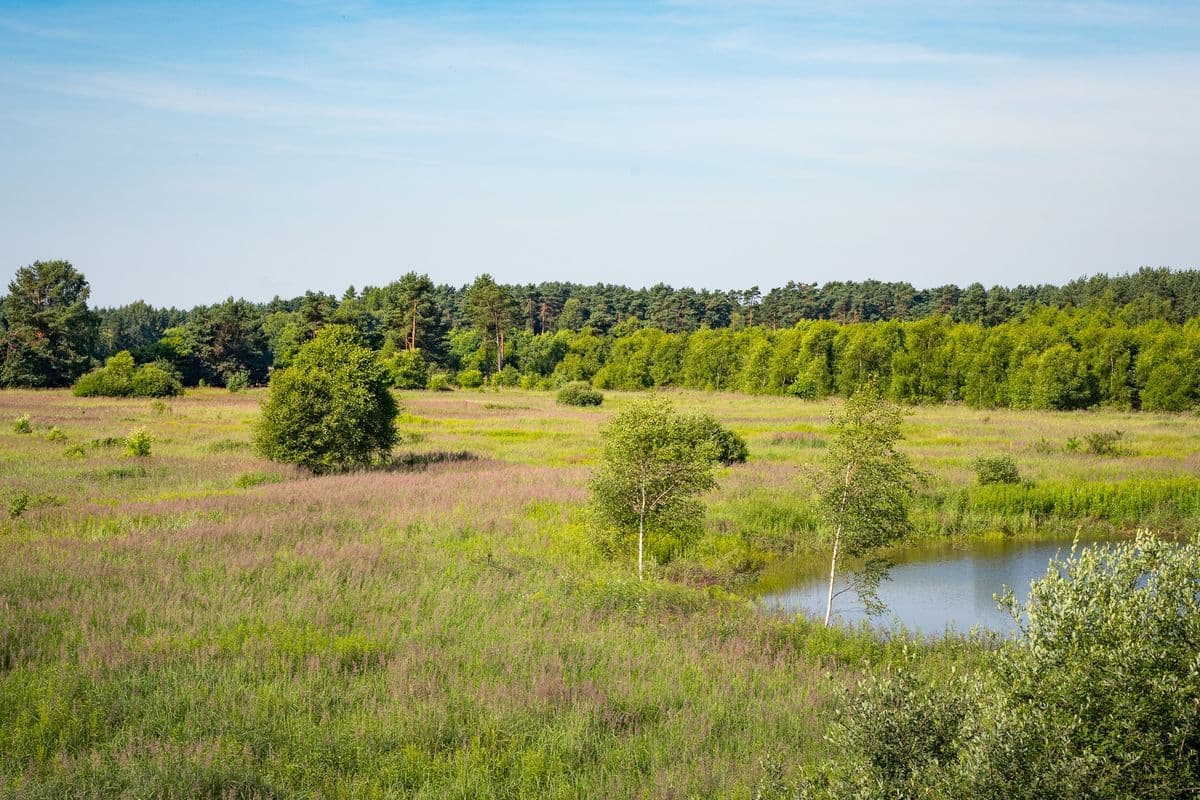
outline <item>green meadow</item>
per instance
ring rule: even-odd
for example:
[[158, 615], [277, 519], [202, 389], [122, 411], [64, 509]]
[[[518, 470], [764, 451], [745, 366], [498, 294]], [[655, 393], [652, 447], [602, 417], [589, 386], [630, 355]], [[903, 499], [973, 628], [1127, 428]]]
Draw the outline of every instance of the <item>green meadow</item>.
[[[916, 642], [767, 615], [754, 605], [754, 584], [771, 566], [825, 559], [809, 474], [824, 452], [831, 401], [673, 390], [676, 407], [710, 412], [748, 440], [749, 463], [718, 469], [718, 487], [708, 495], [704, 536], [690, 549], [636, 581], [630, 557], [604, 555], [590, 536], [587, 482], [600, 447], [599, 426], [635, 394], [610, 393], [600, 408], [560, 407], [546, 391], [399, 392], [401, 441], [390, 469], [320, 477], [259, 459], [250, 446], [250, 429], [266, 390], [198, 389], [168, 400], [77, 398], [65, 390], [9, 390], [0, 397], [0, 797], [425, 798], [753, 797], [769, 771], [795, 772], [830, 755], [823, 736], [838, 689], [916, 652], [916, 670], [988, 669], [989, 643], [950, 636]], [[1041, 412], [931, 405], [912, 408], [903, 448], [928, 476], [913, 510], [917, 538], [938, 540], [1128, 532], [1139, 526], [1182, 536], [1200, 531], [1200, 417], [1119, 411]], [[1015, 458], [1023, 484], [979, 487], [972, 460], [999, 454]], [[152, 437], [149, 457], [126, 456], [125, 438], [140, 427]], [[1112, 452], [1089, 452], [1089, 435], [1121, 431]], [[10, 423], [28, 413], [29, 433]]]

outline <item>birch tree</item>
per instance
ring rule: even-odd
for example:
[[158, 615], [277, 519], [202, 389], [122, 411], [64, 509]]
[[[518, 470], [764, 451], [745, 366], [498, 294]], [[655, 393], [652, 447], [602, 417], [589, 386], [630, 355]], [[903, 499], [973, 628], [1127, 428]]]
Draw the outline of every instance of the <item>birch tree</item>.
[[637, 532], [637, 559], [639, 580], [643, 578], [647, 536], [698, 528], [704, 513], [698, 496], [716, 484], [712, 472], [715, 459], [714, 443], [700, 431], [691, 416], [677, 413], [666, 398], [652, 397], [631, 402], [602, 430], [603, 448], [602, 459], [592, 480], [593, 503], [600, 516], [625, 533]]
[[909, 511], [916, 484], [923, 478], [906, 456], [895, 448], [902, 437], [903, 412], [899, 407], [885, 400], [874, 383], [868, 383], [858, 390], [832, 418], [832, 436], [823, 467], [816, 479], [822, 509], [833, 540], [824, 623], [827, 627], [831, 620], [835, 583], [841, 560], [847, 558], [866, 558], [864, 566], [852, 575], [850, 583], [867, 605], [869, 611], [881, 610], [876, 592], [879, 582], [886, 577], [889, 562], [872, 556], [874, 551], [905, 536], [911, 529]]

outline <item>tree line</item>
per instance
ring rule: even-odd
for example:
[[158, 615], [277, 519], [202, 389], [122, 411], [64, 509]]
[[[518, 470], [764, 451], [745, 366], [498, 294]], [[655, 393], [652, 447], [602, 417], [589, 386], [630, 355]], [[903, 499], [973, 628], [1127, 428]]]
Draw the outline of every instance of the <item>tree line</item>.
[[351, 326], [366, 346], [379, 351], [399, 388], [490, 383], [546, 388], [584, 380], [603, 388], [630, 390], [667, 386], [811, 397], [849, 395], [867, 380], [877, 381], [888, 398], [907, 403], [958, 401], [981, 407], [1077, 409], [1099, 405], [1156, 410], [1186, 410], [1200, 402], [1200, 271], [1149, 269], [1118, 277], [1094, 276], [1061, 286], [915, 289], [909, 284], [872, 281], [789, 285], [761, 294], [758, 289], [722, 291], [547, 283], [518, 286], [500, 284], [485, 274], [463, 288], [436, 284], [426, 275], [409, 273], [383, 287], [349, 288], [341, 297], [319, 292], [259, 304], [237, 298], [188, 310], [156, 308], [140, 301], [116, 308], [90, 309], [88, 281], [67, 262], [55, 261], [21, 267], [0, 304], [0, 386], [66, 386], [111, 356], [128, 351], [138, 364], [158, 363], [188, 385], [242, 386], [263, 384], [272, 369], [286, 367], [318, 330], [332, 324]]

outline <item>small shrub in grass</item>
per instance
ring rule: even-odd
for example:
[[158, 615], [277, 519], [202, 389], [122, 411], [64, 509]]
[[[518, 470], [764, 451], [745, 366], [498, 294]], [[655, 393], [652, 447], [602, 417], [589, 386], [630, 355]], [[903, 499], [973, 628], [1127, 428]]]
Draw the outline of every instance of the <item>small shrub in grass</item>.
[[169, 413], [170, 409], [167, 403], [162, 400], [154, 400], [150, 406], [152, 413], [157, 416], [161, 416]]
[[81, 444], [77, 443], [67, 448], [64, 452], [64, 457], [76, 459], [83, 458], [86, 456], [86, 448]]
[[450, 376], [444, 372], [436, 372], [429, 375], [425, 388], [429, 391], [452, 391], [452, 386]]
[[706, 414], [695, 414], [690, 418], [697, 440], [707, 440], [712, 443], [714, 459], [726, 466], [747, 461], [749, 453], [747, 444], [742, 437], [722, 424], [718, 419]]
[[32, 497], [28, 491], [20, 491], [13, 496], [10, 500], [7, 507], [8, 514], [11, 519], [16, 519], [23, 515], [31, 505]]
[[152, 436], [143, 428], [136, 428], [129, 433], [125, 440], [125, 456], [132, 457], [142, 458], [150, 456], [151, 450]]
[[225, 378], [225, 385], [228, 390], [233, 393], [237, 393], [250, 387], [250, 373], [245, 370], [239, 370], [228, 374]]
[[1080, 449], [1081, 443], [1078, 437], [1071, 436], [1065, 441], [1064, 450], [1068, 452], [1076, 452]]
[[65, 441], [69, 438], [66, 433], [56, 426], [53, 426], [46, 432], [45, 437], [47, 441], [54, 442], [61, 442]]
[[1018, 466], [1014, 458], [1008, 455], [1000, 455], [987, 457], [979, 457], [972, 461], [979, 485], [1008, 484], [1017, 484], [1021, 482]]
[[477, 388], [483, 385], [484, 380], [482, 373], [478, 370], [471, 369], [464, 370], [458, 374], [458, 383], [461, 388]]
[[1057, 451], [1057, 447], [1048, 439], [1045, 437], [1041, 437], [1032, 445], [1032, 449], [1037, 453], [1041, 455], [1050, 455]]
[[269, 483], [278, 483], [281, 479], [278, 475], [257, 471], [251, 471], [239, 475], [235, 480], [233, 485], [237, 488], [251, 488]]
[[29, 414], [26, 413], [13, 420], [12, 425], [12, 430], [18, 434], [30, 434], [32, 431], [32, 427]]
[[565, 405], [584, 407], [589, 406], [598, 406], [602, 404], [604, 397], [601, 392], [593, 388], [587, 382], [579, 381], [566, 384], [556, 394], [556, 402]]
[[1084, 439], [1086, 452], [1093, 455], [1104, 456], [1121, 456], [1127, 453], [1128, 449], [1123, 443], [1125, 436], [1124, 432], [1119, 430], [1111, 430], [1113, 431], [1097, 432], [1085, 435]]
[[110, 436], [91, 440], [90, 445], [94, 448], [98, 449], [116, 447], [124, 444], [125, 438]]

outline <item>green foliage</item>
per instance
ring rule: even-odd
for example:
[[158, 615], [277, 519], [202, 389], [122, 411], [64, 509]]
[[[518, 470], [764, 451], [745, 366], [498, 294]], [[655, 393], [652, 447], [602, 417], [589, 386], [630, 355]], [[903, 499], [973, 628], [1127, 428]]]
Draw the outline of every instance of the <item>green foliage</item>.
[[0, 302], [0, 387], [52, 387], [69, 385], [90, 366], [92, 353], [96, 350], [98, 319], [86, 304], [91, 291], [85, 278], [66, 261], [39, 262], [20, 268], [8, 287], [8, 294]]
[[457, 377], [458, 384], [462, 388], [477, 388], [482, 386], [484, 381], [483, 375], [481, 371], [474, 369], [460, 371]]
[[980, 485], [1007, 484], [1019, 484], [1021, 480], [1018, 466], [1015, 459], [1009, 455], [998, 455], [996, 456], [981, 456], [973, 460], [972, 465], [976, 473], [977, 481]]
[[709, 441], [712, 446], [711, 451], [715, 461], [727, 466], [746, 462], [749, 456], [748, 445], [740, 435], [726, 427], [718, 420], [710, 415], [701, 413], [690, 416], [690, 422], [694, 429], [694, 436], [697, 441]]
[[556, 393], [556, 402], [563, 405], [580, 406], [598, 406], [602, 404], [604, 397], [603, 393], [593, 388], [586, 382], [578, 381], [566, 384]]
[[404, 390], [425, 389], [430, 379], [428, 365], [422, 355], [420, 350], [400, 350], [392, 353], [384, 362], [391, 376], [392, 384], [395, 388]]
[[320, 473], [370, 465], [389, 454], [396, 440], [395, 418], [399, 410], [390, 390], [390, 377], [372, 350], [363, 346], [354, 330], [346, 326], [327, 326], [297, 352], [291, 367], [273, 373], [267, 398], [255, 427], [254, 442], [259, 452], [271, 460], [299, 465]]
[[176, 396], [182, 393], [182, 385], [170, 366], [158, 363], [136, 365], [132, 355], [127, 351], [121, 351], [108, 358], [104, 367], [96, 369], [80, 377], [73, 386], [73, 392], [76, 396], [85, 397], [103, 396], [114, 397], [155, 397]]
[[62, 430], [56, 426], [52, 426], [46, 433], [45, 436], [46, 440], [52, 442], [62, 442], [67, 440], [68, 438], [67, 434]]
[[32, 434], [32, 427], [29, 414], [25, 413], [14, 419], [11, 426], [14, 433], [21, 434]]
[[592, 504], [599, 517], [623, 534], [637, 533], [638, 577], [643, 578], [645, 544], [648, 537], [660, 558], [670, 557], [685, 547], [698, 532], [704, 511], [698, 496], [716, 484], [711, 473], [716, 449], [711, 441], [698, 436], [697, 427], [691, 417], [677, 413], [667, 399], [659, 396], [631, 402], [602, 429], [603, 448], [601, 461], [591, 480]]
[[1067, 559], [1053, 562], [1022, 607], [1010, 592], [1002, 600], [1018, 627], [1018, 637], [1001, 645], [987, 673], [936, 675], [919, 673], [914, 662], [883, 678], [868, 677], [844, 699], [828, 737], [837, 757], [805, 790], [836, 797], [1061, 798], [1173, 798], [1190, 796], [1200, 777], [1200, 674], [1200, 543], [1174, 544], [1142, 532], [1135, 541], [1073, 550]]
[[251, 378], [249, 370], [245, 369], [238, 369], [232, 371], [225, 376], [225, 386], [231, 392], [235, 393], [249, 388], [251, 384]]
[[131, 431], [125, 439], [125, 456], [132, 457], [142, 458], [150, 456], [153, 437], [143, 428], [139, 427]]
[[1093, 455], [1104, 456], [1119, 456], [1127, 454], [1127, 449], [1122, 443], [1125, 438], [1125, 432], [1118, 430], [1095, 432], [1084, 435], [1085, 451]]
[[7, 511], [10, 519], [16, 519], [22, 516], [29, 508], [31, 504], [32, 498], [31, 494], [27, 491], [19, 491], [14, 494], [8, 502]]
[[[895, 445], [902, 439], [903, 412], [883, 398], [875, 384], [867, 383], [857, 391], [833, 417], [830, 444], [816, 482], [822, 510], [832, 537], [832, 554], [825, 624], [830, 623], [839, 558], [869, 556], [872, 551], [907, 535], [912, 528], [909, 513], [916, 482], [922, 477]], [[865, 567], [850, 579], [869, 610], [880, 610], [874, 589], [886, 573], [886, 565], [869, 557]]]
[[425, 388], [430, 391], [452, 391], [451, 380], [449, 374], [445, 372], [435, 372], [430, 374]]
[[64, 450], [63, 456], [68, 458], [77, 459], [85, 457], [87, 452], [85, 446], [77, 442]]
[[282, 479], [277, 475], [260, 471], [251, 471], [240, 474], [234, 481], [235, 488], [251, 488], [265, 484], [278, 482]]

